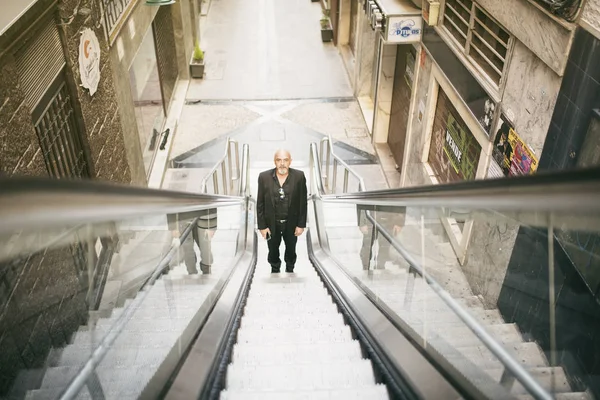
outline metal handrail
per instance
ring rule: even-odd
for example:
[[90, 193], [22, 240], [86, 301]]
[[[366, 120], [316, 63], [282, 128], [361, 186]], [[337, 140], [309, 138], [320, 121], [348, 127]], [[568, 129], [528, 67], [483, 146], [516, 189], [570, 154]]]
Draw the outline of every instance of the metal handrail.
[[[326, 156], [325, 168], [326, 172], [323, 174], [323, 178], [326, 182], [324, 186], [329, 188], [329, 166], [331, 163], [331, 158], [333, 158], [332, 173], [333, 175], [330, 189], [334, 192], [337, 185], [337, 174], [338, 164], [343, 167], [344, 175], [344, 182], [342, 192], [347, 194], [348, 188], [348, 180], [349, 174], [353, 175], [358, 181], [358, 186], [359, 192], [366, 191], [363, 179], [339, 157], [333, 152], [333, 141], [330, 134], [328, 136], [321, 139], [320, 144], [320, 159], [323, 160], [323, 157]], [[326, 146], [324, 151], [324, 145]]]
[[[222, 194], [226, 195], [233, 194], [234, 182], [240, 178], [240, 170], [239, 145], [237, 141], [228, 137], [226, 143], [224, 154], [221, 158], [213, 167], [209, 172], [202, 180], [200, 190], [201, 193], [207, 193], [207, 181], [212, 178], [213, 184], [214, 194]], [[220, 166], [223, 193], [220, 193], [219, 187], [218, 170]], [[232, 160], [232, 146], [235, 151], [235, 158]], [[235, 170], [232, 170], [232, 161], [235, 162]]]
[[[428, 274], [424, 270], [405, 248], [376, 221], [367, 212], [367, 217], [373, 224], [377, 231], [382, 234], [405, 259], [409, 264], [413, 270], [425, 279], [433, 290], [461, 320], [504, 365], [505, 369], [509, 371], [535, 398], [549, 400], [553, 398], [519, 363], [512, 358], [500, 344], [482, 327], [478, 321], [474, 318], [447, 292]], [[312, 177], [315, 181], [321, 177], [321, 174], [317, 171], [320, 167], [319, 160], [315, 143], [311, 143], [311, 169]], [[312, 195], [319, 200], [325, 200], [323, 185], [316, 184], [317, 191]], [[337, 202], [332, 197], [331, 202]]]

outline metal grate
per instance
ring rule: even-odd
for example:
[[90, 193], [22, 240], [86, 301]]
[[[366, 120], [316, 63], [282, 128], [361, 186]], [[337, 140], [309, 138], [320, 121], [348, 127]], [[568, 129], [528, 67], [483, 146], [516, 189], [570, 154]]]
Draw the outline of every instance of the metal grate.
[[466, 56], [478, 66], [483, 75], [488, 77], [496, 86], [500, 86], [507, 64], [508, 51], [512, 43], [512, 36], [503, 28], [477, 4], [470, 0], [446, 0], [444, 11], [444, 17], [443, 26], [446, 30], [456, 41]]
[[105, 26], [106, 32], [110, 35], [114, 29], [123, 14], [132, 0], [103, 0], [104, 16]]
[[66, 83], [62, 74], [58, 83], [58, 89], [54, 92], [50, 92], [51, 97], [42, 114], [35, 124], [35, 128], [46, 165], [50, 175], [59, 178], [74, 178], [87, 177], [88, 173], [85, 156], [79, 138], [74, 112]]

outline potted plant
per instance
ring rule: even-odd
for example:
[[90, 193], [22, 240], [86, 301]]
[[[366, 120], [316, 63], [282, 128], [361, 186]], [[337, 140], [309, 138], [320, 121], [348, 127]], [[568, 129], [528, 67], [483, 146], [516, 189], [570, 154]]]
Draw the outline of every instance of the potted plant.
[[192, 59], [190, 63], [190, 74], [192, 78], [197, 78], [202, 79], [203, 77], [205, 64], [204, 61], [204, 53], [201, 48], [198, 41], [196, 41], [193, 54], [192, 55]]
[[333, 31], [330, 19], [329, 18], [329, 10], [324, 10], [323, 15], [320, 21], [321, 27], [321, 33], [322, 41], [324, 42], [328, 42], [333, 40]]

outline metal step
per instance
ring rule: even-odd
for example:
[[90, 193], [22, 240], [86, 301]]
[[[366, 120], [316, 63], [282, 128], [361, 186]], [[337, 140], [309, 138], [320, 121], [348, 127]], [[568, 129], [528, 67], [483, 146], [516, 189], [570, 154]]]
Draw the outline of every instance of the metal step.
[[235, 363], [230, 365], [227, 371], [227, 389], [234, 390], [277, 391], [312, 390], [323, 390], [346, 389], [375, 385], [375, 380], [372, 366], [370, 360], [361, 360], [353, 362], [288, 365], [248, 366]]
[[344, 362], [362, 358], [362, 354], [359, 342], [355, 340], [347, 342], [329, 343], [291, 344], [282, 344], [256, 345], [236, 344], [233, 350], [232, 363], [250, 365], [282, 365], [287, 363], [302, 364], [316, 364], [327, 361], [332, 362]]
[[304, 390], [292, 391], [255, 391], [233, 390], [226, 390], [221, 393], [220, 399], [223, 400], [319, 400], [362, 400], [367, 399], [371, 400], [388, 399], [389, 397], [386, 387], [383, 385], [370, 385], [363, 388], [342, 389], [328, 390], [314, 390], [308, 391]]

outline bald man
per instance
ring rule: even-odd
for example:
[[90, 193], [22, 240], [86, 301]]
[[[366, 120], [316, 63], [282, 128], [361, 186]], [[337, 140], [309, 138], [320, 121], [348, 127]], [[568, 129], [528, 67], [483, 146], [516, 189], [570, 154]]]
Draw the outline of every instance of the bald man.
[[287, 273], [293, 273], [297, 257], [296, 252], [297, 237], [301, 235], [306, 227], [307, 211], [307, 189], [305, 176], [302, 171], [290, 168], [292, 160], [289, 151], [279, 149], [274, 155], [275, 168], [262, 172], [259, 176], [258, 182], [257, 213], [258, 228], [263, 238], [267, 240], [269, 250], [268, 259], [272, 273], [280, 273], [281, 264], [279, 248], [282, 238], [285, 244], [284, 259]]

